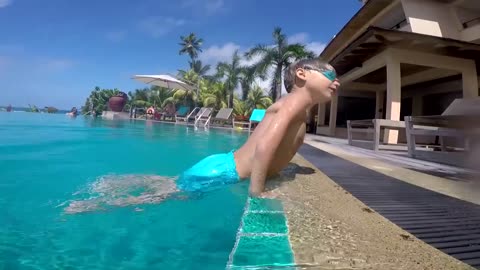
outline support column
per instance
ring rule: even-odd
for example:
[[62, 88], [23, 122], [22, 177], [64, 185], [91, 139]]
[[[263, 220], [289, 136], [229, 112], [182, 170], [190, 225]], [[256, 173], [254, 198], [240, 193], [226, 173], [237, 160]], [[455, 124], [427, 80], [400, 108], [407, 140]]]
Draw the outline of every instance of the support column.
[[325, 103], [324, 103], [318, 105], [318, 118], [317, 127], [324, 126], [325, 124], [326, 105]]
[[330, 107], [329, 129], [329, 135], [331, 136], [335, 136], [336, 125], [337, 113], [338, 95], [337, 91], [333, 93], [332, 96]]
[[[414, 95], [412, 98], [412, 115], [415, 116], [421, 116], [423, 111], [423, 96], [419, 95]], [[401, 119], [402, 121], [404, 120], [402, 119]]]
[[478, 85], [478, 80], [476, 72], [476, 68], [474, 64], [471, 67], [467, 69], [462, 72], [463, 93], [463, 98], [471, 98], [478, 97], [479, 86]]
[[375, 118], [377, 119], [381, 119], [383, 118], [384, 102], [385, 92], [383, 91], [377, 91], [376, 94], [376, 101], [375, 114]]
[[[394, 55], [389, 55], [386, 60], [387, 64], [387, 84], [386, 115], [386, 119], [391, 120], [400, 120], [401, 90], [401, 74], [400, 63], [397, 58], [394, 57]], [[398, 141], [398, 130], [385, 130], [384, 141], [390, 144], [396, 144]]]

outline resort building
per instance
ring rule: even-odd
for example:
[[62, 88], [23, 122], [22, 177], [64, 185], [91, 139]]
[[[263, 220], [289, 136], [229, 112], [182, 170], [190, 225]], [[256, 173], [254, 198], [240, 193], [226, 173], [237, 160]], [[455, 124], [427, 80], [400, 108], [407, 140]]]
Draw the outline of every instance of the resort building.
[[[328, 104], [316, 106], [312, 112], [316, 123], [315, 133], [330, 136], [347, 138], [347, 120], [376, 119], [404, 120], [404, 116], [440, 115], [455, 98], [471, 98], [479, 96], [479, 75], [476, 64], [480, 61], [480, 0], [370, 0], [364, 1], [360, 9], [329, 43], [320, 55], [335, 67], [342, 84], [338, 92]], [[384, 143], [405, 142], [405, 136], [394, 130], [389, 130], [383, 136]]]

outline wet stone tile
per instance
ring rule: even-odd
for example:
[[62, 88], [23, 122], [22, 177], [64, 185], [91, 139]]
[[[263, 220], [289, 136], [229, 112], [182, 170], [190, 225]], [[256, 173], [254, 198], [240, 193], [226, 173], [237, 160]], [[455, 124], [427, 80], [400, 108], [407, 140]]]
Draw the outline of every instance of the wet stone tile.
[[289, 240], [287, 236], [244, 236], [240, 238], [233, 260], [233, 265], [236, 266], [284, 266], [293, 265], [294, 261], [294, 257], [290, 247]]
[[279, 233], [286, 234], [288, 230], [286, 223], [286, 219], [283, 213], [247, 213], [243, 218], [243, 226], [241, 232], [244, 233]]

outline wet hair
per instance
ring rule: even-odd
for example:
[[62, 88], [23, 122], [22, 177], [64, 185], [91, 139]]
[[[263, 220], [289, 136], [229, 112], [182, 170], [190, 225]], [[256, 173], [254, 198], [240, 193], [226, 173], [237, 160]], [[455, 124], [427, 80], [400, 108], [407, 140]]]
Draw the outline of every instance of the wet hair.
[[284, 73], [284, 85], [286, 89], [286, 90], [289, 94], [292, 90], [295, 83], [296, 75], [296, 70], [299, 68], [303, 68], [308, 67], [323, 70], [334, 70], [334, 68], [327, 62], [320, 58], [316, 58], [312, 59], [308, 58], [310, 59], [301, 59], [289, 65], [286, 69]]

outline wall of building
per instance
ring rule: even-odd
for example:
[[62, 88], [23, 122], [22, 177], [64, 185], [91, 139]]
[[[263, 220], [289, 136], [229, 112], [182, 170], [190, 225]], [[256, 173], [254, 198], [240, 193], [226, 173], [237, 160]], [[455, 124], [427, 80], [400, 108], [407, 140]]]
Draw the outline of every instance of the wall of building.
[[401, 0], [405, 15], [410, 25], [412, 32], [430, 35], [455, 39], [460, 39], [460, 30], [458, 20], [450, 5], [440, 3], [435, 1], [427, 0], [417, 1], [419, 0]]
[[[455, 7], [454, 10], [460, 24], [462, 24], [462, 28], [463, 28], [463, 24], [476, 19], [480, 18], [480, 11], [478, 10], [462, 8], [463, 7]], [[461, 30], [460, 37], [461, 40], [471, 42], [477, 42], [480, 38], [480, 25], [478, 22], [474, 22], [478, 24], [471, 25], [469, 22], [465, 29]]]
[[476, 10], [468, 9], [460, 7], [455, 7], [454, 10], [461, 24], [462, 23], [463, 23], [479, 17], [479, 12]]
[[478, 43], [480, 43], [480, 24], [479, 24], [472, 26], [461, 31], [461, 40], [469, 42]]
[[412, 32], [412, 29], [410, 24], [407, 24], [398, 29], [401, 31], [408, 32]]
[[446, 107], [452, 102], [454, 98], [462, 96], [462, 83], [461, 79], [453, 79], [453, 80], [425, 86], [426, 85], [410, 86], [402, 91], [402, 99], [409, 99], [412, 103], [412, 115], [441, 114]]

